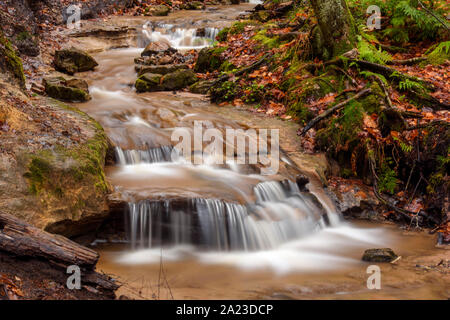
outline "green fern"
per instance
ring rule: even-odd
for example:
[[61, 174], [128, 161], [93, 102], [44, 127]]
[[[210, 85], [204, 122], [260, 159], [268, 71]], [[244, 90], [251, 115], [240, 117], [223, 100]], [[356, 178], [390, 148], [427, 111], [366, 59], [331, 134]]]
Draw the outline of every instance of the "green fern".
[[427, 62], [432, 64], [435, 65], [439, 65], [444, 63], [448, 60], [450, 60], [450, 41], [445, 41], [447, 42], [442, 42], [433, 49], [428, 55]]
[[360, 57], [360, 59], [375, 63], [381, 64], [385, 64], [387, 62], [392, 60], [393, 59], [391, 55], [390, 55], [386, 52], [376, 48], [375, 46], [360, 37], [358, 43], [358, 49]]

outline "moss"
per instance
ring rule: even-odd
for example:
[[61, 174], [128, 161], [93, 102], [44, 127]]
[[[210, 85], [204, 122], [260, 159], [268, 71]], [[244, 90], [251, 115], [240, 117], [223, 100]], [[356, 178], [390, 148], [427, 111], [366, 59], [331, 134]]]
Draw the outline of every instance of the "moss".
[[0, 54], [4, 60], [7, 68], [14, 76], [19, 82], [20, 86], [24, 88], [26, 79], [25, 78], [22, 61], [18, 56], [16, 52], [12, 46], [10, 42], [4, 35], [0, 29]]
[[[51, 100], [55, 106], [59, 106], [63, 108], [77, 113], [86, 119], [95, 131], [94, 136], [85, 142], [78, 145], [72, 148], [66, 148], [61, 145], [55, 146], [54, 150], [43, 150], [33, 154], [25, 155], [28, 163], [27, 171], [23, 176], [28, 180], [30, 193], [37, 195], [47, 204], [55, 201], [57, 202], [64, 201], [68, 203], [74, 202], [72, 210], [76, 210], [76, 203], [86, 200], [80, 198], [73, 201], [69, 200], [72, 196], [71, 192], [66, 189], [73, 188], [91, 188], [93, 185], [97, 194], [106, 194], [109, 190], [109, 186], [106, 180], [104, 170], [104, 163], [108, 146], [106, 134], [99, 123], [78, 109], [68, 106], [55, 100]], [[92, 192], [88, 190], [81, 196], [87, 198], [92, 197]]]
[[226, 47], [214, 47], [212, 48], [205, 48], [200, 51], [194, 69], [195, 72], [204, 73], [210, 71], [218, 70], [224, 61], [222, 57], [222, 53], [228, 48]]
[[230, 101], [234, 99], [236, 97], [237, 93], [237, 85], [235, 82], [231, 81], [225, 81], [218, 87], [212, 87], [210, 90], [211, 101], [216, 102]]
[[261, 30], [252, 38], [255, 40], [261, 43], [261, 45], [268, 49], [272, 49], [279, 46], [280, 44], [279, 37], [275, 36], [276, 37], [268, 37], [266, 36], [267, 30], [265, 29]]
[[235, 65], [228, 61], [224, 61], [219, 68], [219, 71], [224, 72], [229, 72], [233, 71], [237, 69]]
[[230, 28], [228, 27], [221, 29], [218, 34], [216, 38], [219, 42], [223, 42], [227, 40], [229, 32], [230, 32]]

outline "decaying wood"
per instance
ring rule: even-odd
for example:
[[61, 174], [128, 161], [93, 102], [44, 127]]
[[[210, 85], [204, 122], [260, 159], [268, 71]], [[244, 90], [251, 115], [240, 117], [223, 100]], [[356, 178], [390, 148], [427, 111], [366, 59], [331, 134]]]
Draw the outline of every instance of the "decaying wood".
[[309, 122], [303, 129], [300, 134], [300, 137], [304, 135], [312, 128], [318, 123], [324, 119], [330, 116], [335, 112], [344, 107], [345, 105], [354, 100], [362, 97], [370, 93], [372, 89], [368, 88], [364, 89], [359, 92], [354, 96], [338, 104], [322, 113]]
[[62, 264], [67, 265], [76, 265], [90, 269], [94, 268], [99, 258], [99, 254], [88, 248], [82, 246], [62, 236], [51, 234], [30, 225], [11, 215], [0, 213], [0, 250], [19, 256], [39, 258], [42, 258]]

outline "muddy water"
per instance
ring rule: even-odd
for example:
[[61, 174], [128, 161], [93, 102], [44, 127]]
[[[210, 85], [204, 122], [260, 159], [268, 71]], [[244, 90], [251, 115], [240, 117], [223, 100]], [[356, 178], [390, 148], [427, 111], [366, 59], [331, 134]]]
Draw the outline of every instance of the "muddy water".
[[[386, 298], [416, 298], [409, 290], [413, 289], [418, 298], [445, 298], [448, 282], [439, 282], [436, 273], [429, 279], [417, 273], [411, 265], [424, 252], [428, 252], [429, 262], [437, 264], [442, 252], [434, 252], [431, 237], [423, 236], [405, 239], [397, 230], [385, 226], [357, 225], [344, 222], [322, 190], [318, 179], [312, 179], [309, 188], [311, 193], [300, 192], [294, 182], [298, 172], [318, 172], [322, 158], [300, 154], [295, 125], [245, 112], [211, 105], [203, 96], [170, 92], [137, 94], [133, 87], [136, 76], [133, 59], [141, 54], [142, 47], [103, 51], [95, 55], [99, 65], [96, 72], [81, 75], [89, 82], [92, 101], [78, 106], [102, 124], [116, 149], [116, 165], [107, 168], [107, 177], [114, 188], [113, 198], [129, 202], [129, 209], [123, 214], [129, 225], [127, 245], [102, 247], [99, 268], [118, 277], [125, 284], [120, 293], [137, 298], [211, 298]], [[280, 172], [272, 175], [262, 175], [258, 166], [208, 163], [197, 165], [167, 156], [174, 144], [170, 137], [177, 127], [192, 129], [196, 120], [204, 121], [205, 127], [219, 129], [280, 128], [282, 155]], [[368, 291], [365, 285], [367, 265], [360, 262], [362, 251], [373, 247], [393, 247], [395, 251], [408, 257], [397, 266], [386, 265], [382, 267], [389, 282], [385, 291]], [[182, 31], [186, 24], [213, 28], [210, 17], [216, 17], [229, 22], [230, 9], [225, 8], [207, 15], [203, 24], [199, 17], [189, 17], [168, 34], [171, 42], [184, 48], [186, 43], [204, 45], [192, 38], [193, 33]], [[157, 19], [153, 22], [172, 28], [175, 20], [170, 21]], [[175, 207], [173, 199], [184, 199], [185, 207]], [[401, 282], [406, 273], [412, 279]], [[119, 18], [114, 24], [127, 23]]]
[[[370, 234], [384, 237], [378, 243], [389, 244], [402, 258], [395, 264], [384, 263], [378, 264], [381, 269], [381, 290], [367, 290], [367, 268], [370, 264], [359, 260], [368, 243], [354, 243], [349, 247], [347, 236], [351, 236], [352, 231], [344, 227], [341, 233], [328, 234], [320, 239], [313, 238], [303, 243], [296, 243], [299, 250], [296, 254], [285, 249], [274, 252], [263, 252], [245, 257], [237, 254], [217, 254], [205, 255], [200, 258], [186, 248], [177, 250], [160, 250], [141, 252], [142, 256], [136, 256], [133, 262], [124, 261], [123, 247], [106, 247], [99, 250], [101, 256], [98, 266], [100, 270], [117, 276], [124, 286], [117, 293], [137, 299], [179, 299], [448, 299], [450, 295], [450, 273], [447, 267], [434, 267], [443, 260], [448, 259], [448, 250], [434, 248], [434, 237], [424, 233], [400, 231], [396, 226], [367, 223], [358, 223], [357, 226]], [[326, 263], [317, 259], [320, 254]]]

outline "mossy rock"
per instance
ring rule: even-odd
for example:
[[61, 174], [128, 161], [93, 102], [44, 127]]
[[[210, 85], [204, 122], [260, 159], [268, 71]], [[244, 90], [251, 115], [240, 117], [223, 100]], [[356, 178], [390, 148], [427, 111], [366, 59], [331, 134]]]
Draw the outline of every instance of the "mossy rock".
[[391, 248], [378, 248], [376, 249], [369, 249], [365, 251], [363, 255], [362, 260], [368, 262], [376, 262], [381, 263], [386, 262], [390, 262], [394, 260], [398, 257]]
[[140, 76], [146, 73], [160, 74], [163, 75], [174, 72], [181, 69], [188, 69], [188, 66], [185, 64], [169, 64], [165, 65], [149, 65], [151, 66], [138, 65], [134, 68], [138, 73], [139, 77]]
[[147, 92], [162, 91], [163, 89], [162, 85], [161, 87], [161, 82], [162, 74], [146, 73], [142, 75], [136, 80], [135, 86], [138, 93], [139, 92]]
[[171, 73], [167, 74], [162, 77], [161, 84], [164, 90], [177, 90], [185, 88], [191, 85], [197, 81], [197, 77], [194, 72], [190, 69], [181, 69]]
[[217, 41], [222, 42], [226, 41], [230, 30], [230, 28], [228, 27], [221, 29], [216, 37]]
[[22, 154], [18, 157], [21, 164], [25, 168], [23, 175], [29, 186], [29, 194], [35, 199], [37, 215], [28, 216], [25, 220], [52, 233], [57, 233], [72, 237], [94, 230], [108, 216], [107, 196], [112, 190], [106, 180], [104, 169], [106, 155], [109, 144], [107, 136], [99, 123], [78, 109], [52, 99], [46, 98], [45, 103], [53, 105], [58, 111], [59, 116], [72, 118], [80, 127], [83, 136], [82, 141], [75, 143], [69, 148], [62, 145], [55, 145], [53, 149], [48, 149]]
[[86, 53], [80, 50], [72, 48], [73, 49], [69, 49], [59, 50], [55, 52], [54, 62], [55, 68], [59, 71], [72, 75], [77, 72], [83, 72], [93, 70], [98, 64], [93, 57]]
[[190, 10], [203, 10], [205, 7], [204, 3], [199, 1], [191, 1], [181, 6], [181, 9]]
[[210, 72], [216, 70], [218, 70], [224, 61], [222, 54], [226, 49], [226, 47], [217, 47], [215, 48], [203, 48], [199, 53], [194, 69], [195, 72], [202, 73]]
[[46, 94], [51, 97], [62, 101], [75, 102], [82, 102], [89, 101], [91, 98], [88, 91], [88, 85], [85, 80], [77, 79], [73, 79], [67, 80], [62, 77], [52, 77], [48, 78], [44, 78], [43, 82], [45, 89]]
[[153, 7], [152, 7], [151, 11], [153, 16], [166, 16], [169, 14], [170, 10], [170, 8], [164, 5], [158, 5]]
[[6, 74], [10, 74], [14, 80], [18, 84], [23, 88], [25, 88], [25, 78], [22, 61], [12, 46], [10, 41], [6, 38], [0, 29], [0, 70], [4, 70]]
[[202, 94], [207, 94], [211, 87], [214, 82], [214, 80], [203, 80], [195, 83], [189, 87], [189, 91], [193, 93]]

